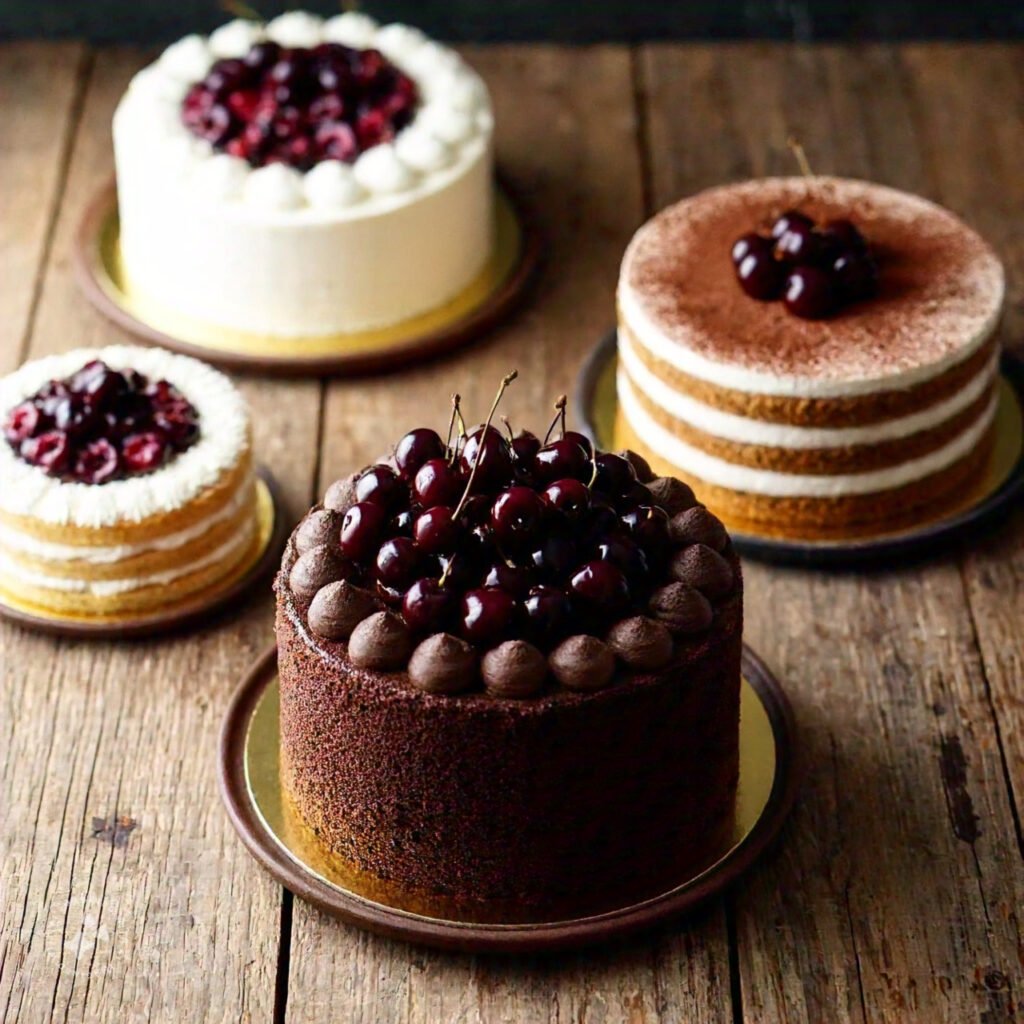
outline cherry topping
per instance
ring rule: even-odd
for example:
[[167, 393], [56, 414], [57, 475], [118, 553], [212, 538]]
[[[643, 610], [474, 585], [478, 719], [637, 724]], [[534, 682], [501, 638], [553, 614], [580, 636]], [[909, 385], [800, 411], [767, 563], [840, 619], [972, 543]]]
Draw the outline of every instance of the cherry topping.
[[649, 574], [649, 565], [647, 556], [639, 544], [627, 537], [612, 534], [597, 544], [596, 551], [597, 558], [602, 561], [607, 561], [618, 567], [631, 583], [642, 583]]
[[460, 463], [462, 470], [468, 477], [479, 457], [476, 473], [473, 483], [474, 492], [492, 493], [511, 482], [513, 465], [509, 443], [495, 427], [488, 426], [474, 429], [470, 432], [462, 451]]
[[415, 581], [405, 595], [402, 602], [402, 615], [412, 631], [423, 634], [443, 631], [454, 608], [454, 598], [452, 592], [433, 579], [425, 578]]
[[427, 428], [417, 428], [406, 434], [399, 442], [395, 451], [395, 459], [400, 475], [407, 480], [412, 480], [422, 465], [429, 460], [443, 458], [446, 453], [445, 446], [436, 432]]
[[571, 521], [579, 520], [590, 507], [590, 491], [582, 482], [574, 478], [565, 478], [549, 484], [543, 493], [543, 498], [550, 506], [563, 514]]
[[460, 529], [457, 523], [452, 517], [452, 509], [446, 506], [435, 506], [420, 514], [413, 523], [413, 537], [419, 549], [429, 554], [441, 554], [453, 551], [460, 535]]
[[421, 565], [421, 558], [419, 550], [411, 539], [404, 537], [395, 537], [384, 541], [380, 548], [375, 561], [375, 578], [387, 587], [397, 590], [405, 589], [416, 576]]
[[378, 547], [387, 518], [386, 512], [382, 506], [369, 502], [359, 502], [346, 511], [340, 533], [340, 548], [343, 554], [354, 561], [367, 560]]
[[413, 484], [413, 493], [417, 502], [425, 508], [453, 504], [457, 501], [465, 485], [463, 476], [443, 458], [432, 458], [423, 463], [416, 473]]
[[774, 251], [775, 257], [782, 262], [794, 265], [816, 262], [818, 247], [818, 238], [811, 224], [797, 221], [790, 224], [776, 239]]
[[737, 267], [737, 277], [742, 288], [750, 297], [763, 301], [770, 301], [778, 298], [783, 282], [783, 270], [767, 240], [762, 248], [753, 248], [741, 261]]
[[523, 603], [525, 626], [528, 639], [541, 648], [550, 648], [569, 632], [572, 627], [572, 608], [570, 600], [563, 589], [545, 584], [540, 584], [531, 588]]
[[621, 570], [609, 561], [594, 560], [584, 564], [574, 573], [569, 582], [569, 587], [573, 596], [592, 612], [600, 613], [604, 617], [612, 616], [625, 607], [629, 600], [629, 588], [625, 577]]
[[636, 473], [631, 463], [621, 456], [607, 452], [595, 456], [596, 472], [594, 489], [614, 497], [622, 496], [636, 481]]
[[499, 495], [492, 508], [491, 523], [495, 534], [501, 544], [522, 547], [525, 542], [532, 540], [542, 521], [544, 509], [543, 503], [535, 491], [523, 486], [513, 486]]
[[748, 232], [737, 239], [733, 244], [730, 255], [734, 266], [738, 268], [741, 262], [752, 252], [770, 249], [770, 243], [762, 236], [754, 232]]
[[583, 449], [589, 459], [593, 453], [593, 446], [591, 440], [585, 435], [577, 431], [567, 430], [562, 433], [562, 440], [566, 440], [577, 444]]
[[181, 119], [191, 132], [216, 147], [257, 167], [280, 161], [304, 171], [323, 159], [353, 160], [364, 150], [391, 139], [412, 120], [419, 101], [418, 91], [412, 80], [375, 50], [358, 50], [332, 42], [312, 48], [282, 48], [275, 43], [259, 43], [243, 58], [217, 60], [202, 81], [191, 86], [182, 104]]
[[138, 372], [114, 370], [100, 360], [91, 360], [64, 381], [49, 380], [34, 395], [12, 408], [3, 420], [4, 438], [23, 460], [53, 476], [82, 483], [98, 484], [155, 471], [172, 455], [187, 449], [199, 438], [198, 412], [171, 383], [163, 380], [151, 382]]
[[794, 228], [798, 229], [802, 228], [810, 230], [813, 226], [813, 220], [799, 211], [789, 210], [777, 218], [771, 229], [771, 239], [779, 239], [786, 232]]
[[791, 271], [786, 280], [783, 298], [787, 310], [796, 316], [806, 319], [819, 319], [829, 316], [836, 308], [836, 293], [832, 277], [824, 270], [811, 266], [798, 266]]
[[508, 593], [496, 587], [482, 587], [468, 591], [463, 597], [460, 610], [460, 630], [465, 639], [482, 647], [494, 646], [508, 636], [514, 624], [516, 612], [516, 603]]
[[518, 598], [523, 597], [531, 587], [532, 582], [532, 574], [524, 567], [510, 565], [503, 561], [497, 561], [488, 569], [482, 581], [484, 587], [497, 587]]
[[358, 478], [355, 485], [357, 501], [362, 502], [369, 502], [388, 508], [394, 508], [406, 498], [407, 494], [395, 472], [388, 466], [378, 464], [368, 468]]
[[510, 440], [513, 461], [517, 469], [528, 472], [532, 467], [533, 460], [541, 446], [541, 442], [536, 435], [528, 431], [522, 431]]
[[877, 291], [878, 279], [877, 267], [870, 255], [865, 250], [849, 249], [837, 256], [832, 266], [833, 278], [842, 296], [849, 301], [855, 301], [871, 297]]
[[591, 468], [588, 452], [572, 439], [564, 438], [542, 446], [536, 455], [533, 466], [535, 476], [543, 484], [568, 477], [584, 480], [589, 479]]

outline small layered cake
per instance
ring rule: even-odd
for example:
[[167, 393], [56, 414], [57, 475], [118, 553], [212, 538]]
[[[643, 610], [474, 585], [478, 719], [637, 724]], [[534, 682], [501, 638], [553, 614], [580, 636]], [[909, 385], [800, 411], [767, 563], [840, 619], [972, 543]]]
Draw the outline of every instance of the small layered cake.
[[0, 382], [0, 480], [0, 594], [8, 601], [44, 614], [95, 619], [115, 619], [172, 609], [224, 580], [250, 561], [259, 543], [248, 412], [242, 398], [223, 375], [195, 360], [154, 349], [114, 346], [98, 350], [80, 350], [31, 362]]
[[266, 24], [235, 20], [205, 38], [193, 34], [179, 41], [133, 79], [113, 122], [123, 272], [130, 295], [154, 314], [274, 337], [320, 336], [380, 329], [438, 308], [470, 286], [492, 254], [494, 231], [491, 106], [485, 85], [458, 55], [404, 24], [379, 25], [362, 13], [346, 12], [326, 20], [293, 10]]
[[618, 439], [642, 452], [659, 472], [678, 472], [691, 481], [699, 496], [734, 529], [775, 535], [830, 539], [895, 530], [943, 513], [983, 470], [992, 440], [997, 394], [999, 352], [996, 336], [1004, 295], [1004, 270], [990, 246], [952, 214], [918, 197], [861, 181], [816, 177], [760, 180], [706, 191], [665, 210], [639, 230], [624, 256], [618, 288]]
[[654, 477], [641, 457], [595, 452], [581, 435], [567, 432], [546, 443], [526, 432], [510, 438], [487, 426], [451, 446], [427, 428], [403, 437], [391, 459], [332, 485], [291, 537], [276, 586], [281, 709], [281, 768], [285, 791], [298, 817], [345, 863], [401, 890], [473, 904], [508, 900], [532, 915], [660, 892], [719, 857], [732, 837], [737, 784], [742, 601], [739, 565], [724, 528], [677, 479]]

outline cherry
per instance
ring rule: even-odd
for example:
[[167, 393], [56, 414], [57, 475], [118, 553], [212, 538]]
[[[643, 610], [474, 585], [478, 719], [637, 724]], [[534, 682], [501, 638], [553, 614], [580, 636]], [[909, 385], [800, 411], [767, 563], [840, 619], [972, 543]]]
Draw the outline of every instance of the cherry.
[[357, 501], [377, 504], [392, 510], [408, 497], [406, 492], [394, 470], [387, 466], [378, 464], [368, 468], [357, 478], [355, 486]]
[[521, 547], [525, 542], [531, 540], [543, 521], [544, 506], [542, 500], [534, 490], [523, 486], [513, 486], [500, 494], [493, 505], [490, 519], [495, 535], [502, 544]]
[[420, 567], [420, 552], [412, 540], [405, 537], [395, 537], [384, 541], [380, 547], [375, 560], [374, 568], [377, 581], [388, 587], [396, 590], [403, 589], [415, 578]]
[[740, 237], [734, 242], [730, 253], [733, 264], [737, 268], [746, 256], [756, 251], [770, 251], [772, 247], [770, 242], [763, 236], [754, 232], [748, 232]]
[[489, 521], [492, 504], [492, 500], [487, 495], [471, 495], [464, 503], [459, 520], [474, 526], [483, 524]]
[[25, 401], [16, 406], [8, 413], [4, 426], [4, 437], [13, 446], [30, 437], [35, 433], [42, 419], [42, 415], [39, 408], [32, 401]]
[[406, 623], [414, 632], [422, 634], [439, 632], [443, 630], [454, 609], [455, 601], [453, 593], [436, 580], [429, 578], [422, 578], [413, 583], [402, 599], [402, 614]]
[[814, 226], [811, 218], [795, 210], [789, 210], [780, 215], [773, 224], [771, 231], [771, 239], [778, 239], [787, 231], [794, 227], [799, 228], [810, 229]]
[[532, 581], [531, 574], [528, 569], [518, 566], [513, 566], [503, 561], [497, 561], [485, 572], [482, 583], [484, 587], [497, 587], [518, 598], [523, 597], [531, 587]]
[[555, 581], [561, 581], [576, 563], [578, 556], [576, 545], [566, 535], [552, 534], [543, 539], [540, 546], [531, 551], [528, 560], [540, 578]]
[[788, 311], [797, 316], [806, 319], [817, 319], [827, 317], [836, 309], [836, 294], [831, 276], [824, 270], [811, 266], [798, 266], [790, 272], [786, 279], [783, 300]]
[[840, 253], [832, 265], [833, 279], [840, 293], [845, 300], [852, 302], [871, 297], [877, 291], [878, 279], [877, 267], [871, 257], [866, 251], [848, 250]]
[[514, 625], [516, 614], [516, 604], [512, 596], [503, 590], [495, 587], [481, 587], [469, 591], [463, 596], [460, 607], [460, 631], [465, 639], [484, 648], [494, 646], [508, 637]]
[[600, 613], [603, 618], [613, 616], [627, 605], [629, 600], [629, 587], [625, 577], [621, 570], [609, 561], [592, 560], [580, 567], [572, 576], [569, 582], [570, 593], [589, 611]]
[[543, 649], [549, 649], [572, 629], [572, 608], [570, 600], [563, 589], [545, 584], [539, 584], [530, 589], [523, 603], [525, 631], [529, 640]]
[[541, 446], [541, 442], [536, 435], [528, 431], [522, 431], [510, 440], [513, 461], [517, 469], [527, 473], [532, 467], [533, 460]]
[[578, 444], [584, 451], [588, 458], [591, 458], [593, 453], [593, 445], [590, 439], [585, 435], [577, 431], [568, 430], [563, 433], [561, 440], [566, 440]]
[[473, 430], [469, 433], [460, 458], [460, 467], [468, 479], [479, 455], [479, 461], [473, 481], [473, 490], [477, 493], [490, 493], [503, 487], [510, 482], [513, 468], [511, 450], [508, 442], [495, 427], [490, 426], [485, 429], [481, 427]]
[[406, 509], [400, 512], [392, 518], [388, 526], [388, 532], [394, 535], [399, 536], [412, 537], [413, 533], [413, 525], [416, 517], [411, 510]]
[[399, 442], [395, 450], [395, 459], [400, 475], [406, 480], [412, 480], [424, 463], [431, 459], [439, 459], [444, 457], [446, 450], [441, 438], [435, 431], [425, 428], [417, 428], [406, 434]]
[[169, 407], [156, 410], [153, 417], [153, 423], [163, 434], [177, 451], [182, 451], [188, 448], [198, 437], [199, 430], [191, 412], [185, 408]]
[[73, 392], [58, 402], [54, 415], [54, 423], [57, 429], [66, 433], [71, 437], [91, 433], [97, 425], [99, 417], [97, 411], [85, 399], [80, 393]]
[[479, 572], [473, 560], [464, 553], [458, 553], [450, 555], [444, 554], [437, 556], [446, 586], [453, 591], [461, 590], [477, 582], [479, 578]]
[[774, 253], [777, 260], [794, 265], [812, 263], [816, 262], [819, 240], [811, 224], [795, 221], [788, 226], [776, 239]]
[[74, 468], [74, 476], [82, 482], [92, 484], [104, 483], [116, 476], [119, 466], [118, 452], [110, 442], [105, 439], [99, 439], [91, 442], [79, 452]]
[[605, 452], [596, 456], [595, 460], [596, 468], [596, 477], [594, 483], [594, 489], [608, 495], [615, 497], [623, 495], [636, 481], [636, 473], [631, 463], [621, 456], [611, 453]]
[[622, 516], [621, 521], [633, 539], [646, 550], [655, 554], [666, 548], [669, 542], [668, 528], [669, 518], [665, 510], [657, 506], [639, 506]]
[[543, 499], [554, 509], [562, 513], [571, 521], [579, 521], [590, 507], [590, 491], [582, 482], [574, 478], [565, 478], [551, 483], [543, 493]]
[[650, 488], [638, 481], [634, 481], [622, 494], [615, 499], [615, 507], [622, 512], [626, 512], [640, 505], [653, 505], [654, 501]]
[[612, 534], [597, 544], [596, 553], [598, 560], [610, 562], [622, 571], [629, 582], [635, 585], [647, 581], [650, 572], [647, 557], [643, 550], [635, 541], [623, 536]]
[[461, 532], [458, 524], [452, 517], [452, 509], [446, 506], [435, 506], [418, 515], [413, 524], [413, 537], [418, 547], [427, 554], [448, 553], [454, 550]]
[[864, 237], [858, 228], [848, 219], [833, 219], [825, 223], [821, 229], [822, 235], [835, 240], [841, 248], [861, 252], [867, 251], [867, 244]]
[[771, 301], [779, 296], [783, 283], [783, 268], [769, 248], [763, 250], [754, 250], [747, 254], [736, 268], [737, 277], [741, 286], [746, 294], [761, 301]]
[[590, 461], [587, 451], [573, 440], [564, 438], [545, 445], [539, 449], [533, 463], [534, 474], [538, 481], [544, 484], [567, 477], [583, 480], [589, 479], [590, 469]]
[[147, 432], [126, 436], [122, 444], [122, 456], [125, 466], [131, 471], [140, 473], [149, 472], [162, 464], [167, 453], [167, 446], [163, 436], [155, 432]]
[[51, 473], [59, 473], [69, 464], [71, 448], [67, 435], [57, 429], [23, 441], [20, 448], [20, 454], [29, 464], [40, 467]]
[[377, 550], [387, 518], [386, 510], [380, 505], [369, 502], [358, 502], [346, 511], [340, 531], [340, 548], [343, 554], [354, 561], [365, 561]]
[[413, 485], [413, 494], [417, 502], [425, 508], [453, 504], [457, 501], [465, 486], [465, 481], [461, 474], [443, 458], [433, 458], [425, 461], [415, 474]]

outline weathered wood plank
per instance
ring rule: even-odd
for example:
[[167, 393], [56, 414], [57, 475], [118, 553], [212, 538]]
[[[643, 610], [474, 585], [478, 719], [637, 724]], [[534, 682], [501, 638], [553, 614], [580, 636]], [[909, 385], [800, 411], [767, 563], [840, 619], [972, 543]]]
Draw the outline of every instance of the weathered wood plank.
[[[330, 385], [322, 457], [323, 483], [370, 460], [409, 426], [445, 422], [450, 392], [462, 393], [470, 422], [483, 419], [501, 375], [514, 366], [521, 372], [503, 407], [516, 425], [540, 426], [558, 392], [570, 392], [581, 357], [614, 320], [613, 295], [618, 259], [643, 210], [628, 53], [607, 47], [579, 50], [511, 47], [471, 51], [470, 57], [488, 79], [497, 103], [499, 161], [538, 213], [549, 235], [549, 266], [537, 298], [523, 314], [488, 340], [446, 362], [407, 371], [399, 377]], [[730, 1020], [728, 958], [723, 914], [719, 904], [681, 930], [619, 948], [550, 960], [479, 958], [439, 955], [357, 933], [295, 901], [287, 1020], [292, 1024], [332, 1017], [352, 1021], [609, 1021]]]
[[63, 183], [70, 141], [75, 126], [78, 102], [89, 69], [85, 48], [80, 44], [8, 43], [0, 45], [0, 103], [5, 111], [5, 129], [0, 139], [0, 308], [5, 313], [0, 321], [0, 373], [7, 373], [17, 365], [26, 340], [37, 295], [37, 287]]
[[[748, 638], [780, 673], [797, 705], [810, 773], [778, 856], [757, 871], [736, 897], [744, 1019], [754, 1021], [1013, 1020], [1022, 949], [1016, 918], [1024, 884], [993, 719], [987, 704], [981, 663], [956, 566], [949, 560], [877, 574], [813, 574], [746, 565]], [[952, 120], [934, 149], [918, 134], [923, 108], [939, 109], [942, 95], [907, 95], [895, 51], [881, 47], [854, 50], [735, 45], [720, 47], [653, 47], [644, 61], [656, 204], [722, 180], [792, 170], [785, 144], [788, 134], [800, 136], [816, 169], [874, 178], [937, 196], [937, 161], [953, 175], [977, 157], [961, 120]], [[1012, 92], [998, 100], [1007, 118], [1021, 96]], [[947, 80], [951, 93], [963, 82]]]
[[[192, 636], [121, 645], [50, 640], [4, 626], [0, 632], [2, 670], [0, 780], [6, 803], [0, 849], [3, 951], [0, 955], [0, 1018], [32, 1021], [58, 1017], [67, 1020], [269, 1020], [273, 1012], [281, 891], [256, 867], [234, 835], [220, 806], [215, 780], [216, 737], [227, 698], [244, 668], [271, 637], [271, 602], [268, 588], [236, 617], [220, 619]], [[72, 279], [71, 248], [79, 217], [93, 193], [112, 173], [109, 122], [114, 103], [143, 58], [137, 51], [100, 52], [85, 102], [30, 346], [31, 355], [124, 339], [85, 304]], [[319, 402], [319, 385], [246, 381], [243, 387], [253, 406], [257, 449], [282, 482], [293, 508], [307, 505], [312, 492]], [[96, 818], [110, 821], [125, 815], [138, 823], [133, 831], [94, 836]]]

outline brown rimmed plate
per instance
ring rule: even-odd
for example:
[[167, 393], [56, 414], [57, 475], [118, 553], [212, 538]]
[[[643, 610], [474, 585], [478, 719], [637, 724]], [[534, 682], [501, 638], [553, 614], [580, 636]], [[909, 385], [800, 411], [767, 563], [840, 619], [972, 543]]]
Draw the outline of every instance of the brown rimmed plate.
[[[996, 417], [996, 437], [983, 474], [959, 496], [956, 507], [944, 509], [941, 515], [898, 531], [841, 540], [803, 540], [762, 535], [729, 527], [735, 547], [742, 555], [778, 564], [846, 567], [867, 566], [919, 556], [957, 540], [967, 538], [1007, 514], [1024, 491], [1024, 360], [1004, 351], [1001, 363], [1000, 399]], [[616, 443], [617, 404], [615, 378], [616, 368], [617, 335], [614, 329], [601, 339], [583, 364], [577, 380], [576, 405], [582, 428], [600, 447], [614, 450], [623, 446]]]
[[440, 948], [473, 952], [520, 952], [565, 949], [606, 941], [652, 927], [685, 913], [733, 883], [760, 857], [779, 832], [794, 799], [798, 779], [795, 726], [790, 705], [779, 683], [756, 654], [744, 647], [741, 705], [740, 778], [736, 822], [731, 846], [718, 861], [695, 876], [680, 877], [675, 887], [640, 900], [628, 899], [617, 905], [614, 896], [600, 911], [538, 921], [507, 921], [478, 909], [471, 919], [451, 912], [452, 908], [425, 904], [423, 897], [402, 893], [337, 861], [295, 817], [282, 793], [279, 772], [278, 716], [279, 706], [276, 648], [263, 653], [242, 681], [226, 713], [220, 737], [219, 783], [230, 819], [250, 853], [279, 882], [306, 901], [350, 923], [383, 935]]
[[320, 337], [286, 338], [244, 332], [204, 323], [134, 294], [126, 282], [120, 255], [116, 186], [110, 181], [88, 206], [77, 233], [75, 249], [76, 274], [87, 298], [101, 313], [138, 340], [192, 356], [228, 369], [280, 376], [346, 376], [403, 369], [414, 362], [442, 354], [470, 342], [508, 316], [525, 297], [538, 276], [544, 248], [541, 233], [512, 188], [499, 177], [495, 191], [496, 248], [485, 269], [459, 295], [435, 310], [384, 329]]
[[0, 617], [32, 630], [59, 636], [101, 640], [132, 639], [185, 630], [236, 604], [242, 604], [259, 584], [279, 566], [289, 527], [276, 480], [265, 467], [257, 469], [258, 536], [254, 551], [247, 561], [222, 580], [186, 601], [150, 614], [130, 617], [108, 618], [59, 616], [5, 595], [0, 585]]

